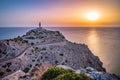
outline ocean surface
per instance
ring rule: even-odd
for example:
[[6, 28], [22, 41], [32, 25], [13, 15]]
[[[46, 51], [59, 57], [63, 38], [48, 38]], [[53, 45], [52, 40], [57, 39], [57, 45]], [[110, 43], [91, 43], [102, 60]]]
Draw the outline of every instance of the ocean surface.
[[[87, 44], [90, 49], [93, 53], [94, 55], [98, 56], [103, 63], [103, 65], [107, 70], [107, 72], [113, 73], [120, 74], [120, 28], [84, 28], [70, 27], [72, 28], [64, 27], [65, 28], [61, 27], [62, 28], [55, 27], [57, 28], [53, 27], [48, 28], [46, 29], [53, 30], [57, 30], [61, 31], [66, 38], [67, 39], [70, 41], [78, 43], [83, 43]], [[13, 38], [19, 36], [23, 35], [24, 34], [28, 31], [34, 28], [17, 27], [13, 27], [15, 28], [0, 28], [0, 40]]]
[[7, 39], [15, 38], [15, 37], [24, 35], [26, 32], [32, 29], [35, 29], [32, 27], [33, 28], [29, 27], [0, 27], [0, 40]]

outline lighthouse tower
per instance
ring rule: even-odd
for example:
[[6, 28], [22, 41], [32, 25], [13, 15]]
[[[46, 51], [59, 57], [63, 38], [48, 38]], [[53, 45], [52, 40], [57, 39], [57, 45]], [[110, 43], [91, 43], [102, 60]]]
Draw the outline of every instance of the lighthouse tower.
[[41, 22], [39, 22], [39, 28], [37, 29], [41, 30], [42, 29], [41, 24]]
[[39, 22], [39, 29], [41, 26], [41, 22]]

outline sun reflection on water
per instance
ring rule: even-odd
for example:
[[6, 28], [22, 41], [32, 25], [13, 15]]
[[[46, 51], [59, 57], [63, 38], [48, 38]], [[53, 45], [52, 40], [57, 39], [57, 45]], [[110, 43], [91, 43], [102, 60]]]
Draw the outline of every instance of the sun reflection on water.
[[[99, 47], [100, 47], [100, 44], [99, 44], [99, 38], [98, 38], [98, 35], [95, 29], [90, 30], [87, 38], [87, 43], [89, 45], [89, 47], [93, 53], [95, 53], [95, 55], [98, 55], [97, 52], [99, 52], [99, 50], [100, 48]], [[99, 55], [100, 55], [100, 54]]]

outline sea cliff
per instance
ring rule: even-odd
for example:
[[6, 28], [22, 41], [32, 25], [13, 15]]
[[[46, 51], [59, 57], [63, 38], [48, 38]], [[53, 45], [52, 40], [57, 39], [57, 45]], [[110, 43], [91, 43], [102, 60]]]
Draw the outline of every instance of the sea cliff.
[[[75, 70], [77, 70], [83, 68], [91, 67], [97, 71], [104, 73], [107, 73], [105, 69], [105, 68], [102, 67], [103, 64], [98, 57], [93, 54], [89, 49], [87, 45], [83, 44], [79, 44], [71, 42], [66, 39], [63, 34], [58, 31], [53, 31], [47, 30], [43, 28], [39, 28], [28, 31], [25, 35], [21, 36], [18, 36], [17, 38], [5, 40], [0, 41], [0, 75], [1, 73], [0, 78], [4, 80], [7, 79], [12, 80], [13, 74], [22, 74], [17, 76], [16, 80], [23, 76], [27, 75], [25, 73], [29, 74], [30, 75], [36, 71], [37, 70], [39, 71], [39, 75], [41, 76], [45, 70], [46, 71], [49, 68], [53, 66], [62, 65], [68, 66]], [[117, 80], [117, 78], [113, 78], [115, 79]]]

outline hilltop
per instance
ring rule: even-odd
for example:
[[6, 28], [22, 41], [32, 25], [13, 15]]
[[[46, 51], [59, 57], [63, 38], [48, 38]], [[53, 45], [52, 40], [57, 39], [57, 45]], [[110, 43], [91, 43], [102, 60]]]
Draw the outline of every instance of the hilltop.
[[[6, 79], [10, 78], [8, 79], [12, 80], [13, 79], [6, 75], [20, 74], [19, 73], [22, 75], [18, 75], [18, 78], [22, 76], [26, 73], [30, 75], [38, 70], [39, 71], [39, 75], [40, 77], [43, 73], [45, 71], [49, 68], [53, 66], [61, 65], [65, 65], [70, 67], [74, 69], [75, 70], [82, 68], [92, 67], [93, 68], [98, 71], [105, 73], [106, 73], [105, 67], [104, 69], [102, 66], [103, 64], [98, 57], [93, 54], [89, 49], [87, 45], [83, 44], [79, 44], [68, 41], [63, 35], [63, 34], [58, 31], [53, 31], [47, 30], [43, 28], [38, 28], [28, 31], [25, 35], [21, 36], [18, 36], [17, 38], [6, 40], [0, 41], [0, 52], [1, 50], [0, 57], [0, 77], [4, 79], [3, 76]], [[1, 47], [2, 46], [4, 47]]]

